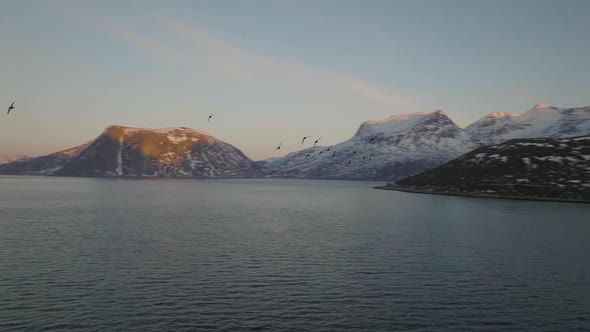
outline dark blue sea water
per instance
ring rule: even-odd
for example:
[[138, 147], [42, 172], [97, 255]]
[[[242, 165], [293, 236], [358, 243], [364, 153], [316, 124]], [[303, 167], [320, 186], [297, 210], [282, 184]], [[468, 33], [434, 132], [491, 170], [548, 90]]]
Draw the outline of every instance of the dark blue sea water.
[[362, 182], [281, 180], [138, 180], [35, 177], [0, 177], [0, 331], [460, 331], [590, 331], [590, 205], [518, 201], [414, 194], [370, 189], [381, 183]]

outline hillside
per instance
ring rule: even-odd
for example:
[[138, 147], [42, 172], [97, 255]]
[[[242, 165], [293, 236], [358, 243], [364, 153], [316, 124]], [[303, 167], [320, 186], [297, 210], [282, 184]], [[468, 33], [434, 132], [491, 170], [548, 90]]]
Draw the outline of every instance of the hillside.
[[486, 145], [497, 144], [510, 139], [519, 138], [554, 137], [569, 137], [590, 135], [590, 107], [570, 108], [560, 108], [546, 104], [541, 103], [536, 105], [531, 109], [523, 113], [511, 113], [499, 112], [493, 113], [473, 123], [464, 129], [470, 134], [479, 145]]
[[420, 174], [397, 181], [388, 187], [403, 190], [455, 194], [467, 194], [531, 198], [575, 200], [590, 201], [590, 136], [572, 138], [552, 138], [516, 139], [493, 146], [479, 148], [445, 164]]
[[184, 127], [160, 129], [134, 128], [119, 126], [109, 126], [98, 138], [82, 146], [46, 156], [0, 165], [0, 174], [37, 174], [66, 176], [131, 177], [247, 177], [260, 175], [257, 165], [236, 148], [203, 132]]
[[267, 160], [263, 165], [272, 175], [306, 178], [361, 179], [396, 179], [417, 173], [443, 163], [476, 147], [471, 141], [470, 137], [441, 111], [430, 113], [415, 113], [395, 116], [382, 120], [367, 121], [361, 125], [354, 136], [348, 140], [330, 147], [323, 146], [314, 148], [312, 147], [291, 153], [284, 157]]

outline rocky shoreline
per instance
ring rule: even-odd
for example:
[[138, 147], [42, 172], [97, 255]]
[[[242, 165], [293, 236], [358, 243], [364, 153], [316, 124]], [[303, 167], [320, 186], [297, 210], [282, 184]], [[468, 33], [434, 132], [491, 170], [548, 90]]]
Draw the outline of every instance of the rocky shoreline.
[[516, 200], [539, 201], [555, 202], [578, 203], [583, 203], [590, 204], [590, 200], [560, 198], [529, 196], [520, 196], [500, 194], [485, 193], [463, 192], [450, 191], [439, 189], [428, 189], [407, 187], [391, 185], [382, 186], [372, 187], [375, 189], [390, 190], [413, 193], [442, 195], [486, 198], [507, 199]]

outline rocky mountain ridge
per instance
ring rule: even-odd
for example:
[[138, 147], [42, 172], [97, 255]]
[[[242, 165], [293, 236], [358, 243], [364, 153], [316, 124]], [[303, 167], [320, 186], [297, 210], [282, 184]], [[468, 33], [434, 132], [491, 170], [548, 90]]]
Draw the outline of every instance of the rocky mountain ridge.
[[364, 179], [376, 180], [383, 179], [393, 179], [415, 174], [456, 157], [476, 147], [471, 141], [470, 137], [440, 110], [432, 113], [416, 113], [394, 116], [384, 120], [368, 121], [362, 124], [352, 138], [344, 142], [328, 147], [324, 146], [306, 149], [291, 153], [284, 157], [269, 160], [263, 164], [273, 175], [303, 178]]
[[[145, 177], [247, 177], [259, 175], [258, 166], [238, 149], [204, 132], [184, 127], [160, 129], [134, 128], [119, 126], [108, 126], [98, 138], [82, 146], [50, 155], [20, 161], [0, 166], [0, 174], [36, 174], [70, 176]], [[39, 160], [47, 161], [39, 164]]]
[[572, 138], [547, 138], [515, 139], [496, 145], [479, 148], [440, 166], [417, 175], [400, 180], [389, 186], [393, 188], [425, 192], [455, 194], [466, 194], [536, 198], [552, 198], [556, 199], [590, 201], [590, 135]]

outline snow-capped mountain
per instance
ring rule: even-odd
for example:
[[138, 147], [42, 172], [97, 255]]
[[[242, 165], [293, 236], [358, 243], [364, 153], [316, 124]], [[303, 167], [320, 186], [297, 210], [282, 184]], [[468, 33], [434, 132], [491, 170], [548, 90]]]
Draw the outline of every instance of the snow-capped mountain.
[[441, 111], [430, 113], [416, 113], [393, 116], [383, 120], [367, 121], [360, 126], [357, 132], [351, 139], [330, 147], [324, 146], [306, 149], [291, 153], [284, 157], [266, 161], [261, 164], [273, 175], [307, 178], [364, 179], [395, 179], [418, 173], [452, 159], [476, 147], [467, 133], [457, 126]]
[[556, 137], [569, 137], [586, 135], [590, 135], [590, 107], [572, 108], [559, 108], [546, 104], [542, 103], [523, 113], [505, 113], [501, 112], [493, 113], [477, 121], [465, 128], [465, 131], [469, 133], [479, 144], [484, 145], [498, 144], [507, 140], [515, 138]]
[[[41, 174], [49, 174], [65, 176], [92, 176], [171, 177], [237, 177], [254, 176], [258, 174], [258, 166], [238, 149], [203, 132], [183, 127], [162, 129], [133, 128], [118, 126], [108, 126], [98, 138], [84, 146], [80, 147], [59, 165], [54, 164], [36, 173]], [[10, 166], [11, 171], [19, 167], [29, 170], [28, 160], [0, 165], [0, 174], [5, 166]], [[21, 171], [17, 174], [26, 174], [30, 171]], [[47, 158], [47, 156], [37, 158]]]
[[75, 147], [57, 152], [47, 155], [36, 157], [32, 157], [20, 159], [2, 164], [0, 164], [0, 174], [9, 175], [49, 175], [58, 170], [92, 143], [91, 141]]
[[397, 181], [393, 187], [423, 190], [421, 192], [430, 192], [497, 195], [502, 196], [518, 196], [585, 200], [590, 202], [590, 135], [572, 138], [549, 138], [515, 139], [496, 145], [479, 148], [445, 164], [420, 174]]

